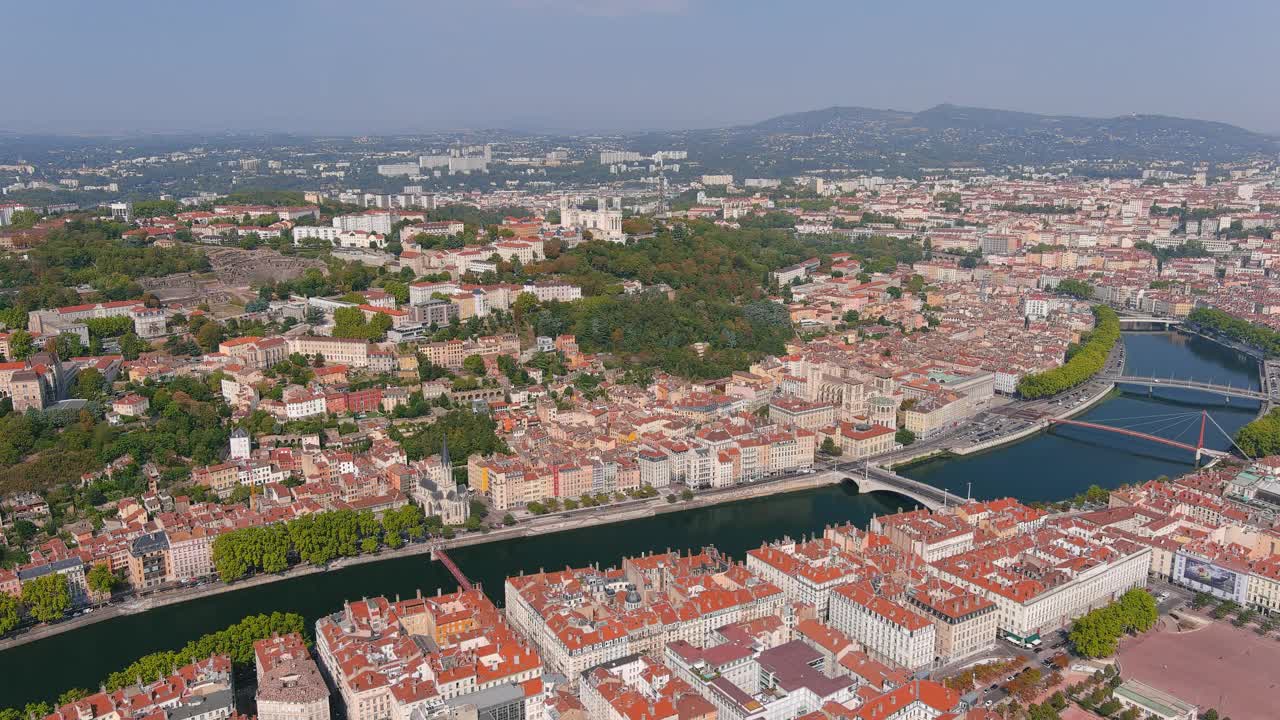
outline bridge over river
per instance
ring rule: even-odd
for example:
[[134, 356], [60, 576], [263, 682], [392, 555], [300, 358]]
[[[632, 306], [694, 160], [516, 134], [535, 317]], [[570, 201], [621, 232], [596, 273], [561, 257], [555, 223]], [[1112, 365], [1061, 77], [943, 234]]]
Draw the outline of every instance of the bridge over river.
[[883, 491], [892, 492], [906, 497], [929, 509], [934, 509], [966, 503], [966, 499], [938, 487], [902, 476], [889, 469], [863, 461], [836, 463], [830, 469], [820, 472], [815, 479], [833, 484], [844, 482], [848, 482], [854, 485], [860, 493]]
[[1114, 383], [1145, 386], [1150, 390], [1165, 388], [1196, 390], [1215, 394], [1230, 398], [1238, 398], [1265, 402], [1269, 399], [1266, 392], [1251, 387], [1224, 385], [1191, 379], [1151, 377], [1120, 374], [1102, 374], [1100, 378]]

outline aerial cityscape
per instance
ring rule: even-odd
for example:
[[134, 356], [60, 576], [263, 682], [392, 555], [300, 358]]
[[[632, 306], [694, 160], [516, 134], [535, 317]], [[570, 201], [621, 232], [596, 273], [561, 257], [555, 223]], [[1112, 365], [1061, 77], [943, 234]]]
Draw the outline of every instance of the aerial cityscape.
[[[1044, 9], [959, 14], [940, 3], [913, 38], [900, 8], [690, 0], [488, 0], [420, 6], [377, 0], [360, 19], [328, 3], [252, 6], [232, 0], [223, 8], [90, 8], [72, 20], [47, 7], [13, 8], [10, 50], [21, 75], [0, 111], [0, 720], [1244, 720], [1280, 718], [1280, 124], [1266, 40], [1280, 8], [1233, 0], [1219, 11], [1242, 29], [1240, 56], [1185, 42], [1175, 58], [1131, 57], [1110, 29], [1061, 20], [1097, 57], [1066, 59], [1024, 38], [1056, 20]], [[1155, 3], [1114, 8], [1109, 25], [1191, 39]], [[885, 36], [850, 56], [824, 44], [851, 25], [868, 37], [892, 27], [905, 57], [889, 63]], [[74, 49], [41, 65], [29, 57], [56, 44]]]

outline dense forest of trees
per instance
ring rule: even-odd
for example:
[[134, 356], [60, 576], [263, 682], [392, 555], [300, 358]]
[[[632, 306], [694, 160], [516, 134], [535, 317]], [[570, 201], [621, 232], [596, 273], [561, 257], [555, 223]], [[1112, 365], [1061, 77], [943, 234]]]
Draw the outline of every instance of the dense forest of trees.
[[143, 247], [119, 240], [127, 226], [117, 223], [89, 220], [73, 220], [62, 227], [50, 231], [46, 240], [25, 253], [26, 259], [16, 255], [0, 258], [0, 288], [19, 290], [16, 295], [5, 300], [0, 307], [11, 311], [0, 314], [0, 320], [10, 327], [26, 327], [26, 314], [29, 310], [75, 304], [82, 301], [74, 288], [81, 285], [91, 286], [105, 301], [138, 298], [143, 293], [136, 280], [145, 277], [158, 277], [166, 274], [209, 270], [208, 261], [198, 249], [182, 246], [170, 248]]
[[844, 251], [891, 270], [898, 262], [911, 262], [923, 258], [919, 243], [878, 236], [853, 240], [840, 236], [796, 236], [784, 229], [764, 228], [729, 229], [701, 221], [663, 229], [641, 243], [629, 244], [592, 241], [524, 269], [529, 273], [559, 273], [582, 287], [585, 295], [617, 294], [623, 279], [636, 279], [647, 285], [662, 283], [684, 293], [727, 299], [758, 299], [766, 296], [769, 272], [815, 256], [820, 257]]
[[[594, 297], [568, 304], [550, 302], [533, 314], [532, 322], [537, 335], [574, 334], [584, 352], [607, 352], [627, 359], [628, 363], [658, 367], [672, 373], [691, 378], [721, 377], [735, 370], [744, 369], [765, 354], [782, 354], [793, 333], [786, 307], [767, 300], [756, 300], [743, 305], [707, 297], [675, 302], [651, 293], [638, 297]], [[696, 342], [707, 342], [711, 347], [701, 356], [690, 347]]]
[[227, 441], [228, 432], [221, 421], [228, 411], [220, 396], [210, 389], [221, 381], [218, 375], [208, 379], [178, 378], [162, 386], [145, 386], [137, 388], [138, 393], [149, 398], [152, 421], [147, 427], [127, 431], [113, 427], [103, 420], [103, 407], [97, 402], [91, 402], [83, 411], [47, 410], [43, 412], [10, 413], [0, 418], [0, 493], [21, 490], [45, 490], [100, 468], [118, 458], [129, 455], [139, 464], [153, 460], [162, 465], [206, 464], [215, 461]]
[[391, 437], [399, 441], [409, 460], [418, 460], [441, 452], [443, 441], [447, 436], [450, 455], [453, 463], [465, 462], [471, 454], [488, 455], [496, 453], [503, 454], [510, 452], [505, 443], [496, 433], [496, 423], [489, 415], [462, 410], [453, 410], [436, 419], [433, 423], [412, 433], [402, 434], [395, 427], [391, 431]]
[[1111, 349], [1120, 337], [1119, 319], [1114, 310], [1104, 306], [1096, 306], [1093, 311], [1096, 319], [1096, 326], [1077, 350], [1064, 365], [1041, 373], [1024, 376], [1018, 384], [1017, 391], [1023, 398], [1032, 399], [1053, 395], [1084, 383], [1104, 367]]

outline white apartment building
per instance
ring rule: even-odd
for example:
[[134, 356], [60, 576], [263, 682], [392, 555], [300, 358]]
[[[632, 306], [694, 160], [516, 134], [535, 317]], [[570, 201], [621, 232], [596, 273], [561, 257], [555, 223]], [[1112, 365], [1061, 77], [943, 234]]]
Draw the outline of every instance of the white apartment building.
[[288, 354], [297, 353], [308, 356], [322, 355], [328, 364], [344, 364], [354, 367], [367, 367], [370, 363], [370, 345], [367, 341], [356, 338], [338, 338], [326, 336], [297, 336], [288, 339]]
[[311, 417], [322, 416], [326, 414], [326, 405], [324, 396], [304, 392], [285, 398], [284, 403], [286, 417], [290, 420], [299, 420]]
[[830, 596], [830, 624], [864, 646], [867, 653], [875, 659], [902, 666], [914, 671], [931, 666], [935, 657], [934, 652], [936, 641], [934, 625], [930, 620], [873, 592], [869, 588], [856, 584], [839, 586]]
[[268, 462], [249, 460], [239, 464], [237, 480], [239, 484], [254, 487], [261, 487], [278, 480], [283, 480], [285, 473], [276, 471], [272, 465]]
[[[1030, 534], [1021, 534], [986, 546], [983, 560], [966, 555], [951, 556], [927, 566], [926, 570], [994, 602], [997, 607], [997, 627], [1001, 633], [1016, 640], [1030, 641], [1066, 626], [1075, 618], [1115, 600], [1129, 589], [1146, 586], [1152, 558], [1151, 549], [1104, 530], [1067, 520]], [[1075, 562], [1063, 563], [1063, 555], [1073, 556]]]
[[420, 174], [420, 166], [418, 162], [411, 162], [409, 163], [401, 163], [381, 164], [377, 166], [376, 170], [378, 174], [385, 177], [406, 176], [415, 176]]
[[218, 534], [202, 526], [197, 526], [189, 530], [176, 530], [167, 531], [170, 550], [170, 562], [173, 579], [180, 582], [211, 575], [214, 571], [212, 560], [212, 545]]
[[367, 249], [373, 247], [379, 247], [385, 244], [386, 235], [360, 230], [345, 230], [338, 227], [324, 226], [300, 226], [293, 229], [293, 239], [295, 245], [302, 245], [304, 240], [313, 239], [327, 241], [338, 247]]
[[541, 302], [557, 301], [562, 302], [570, 302], [580, 299], [582, 295], [581, 288], [567, 283], [555, 282], [529, 283], [523, 286], [522, 291], [532, 294]]
[[670, 463], [666, 454], [655, 450], [645, 449], [637, 453], [637, 463], [640, 473], [640, 481], [642, 486], [646, 485], [659, 489], [669, 486], [671, 479]]
[[639, 152], [631, 151], [601, 151], [599, 154], [599, 164], [606, 165], [629, 162], [640, 162], [644, 157]]
[[340, 233], [344, 232], [341, 228], [334, 226], [297, 226], [292, 229], [292, 235], [295, 245], [300, 245], [302, 240], [313, 239], [322, 240], [330, 242], [334, 242]]
[[370, 210], [362, 213], [335, 216], [332, 221], [333, 227], [349, 232], [354, 231], [385, 235], [390, 234], [394, 222], [392, 212], [385, 210]]

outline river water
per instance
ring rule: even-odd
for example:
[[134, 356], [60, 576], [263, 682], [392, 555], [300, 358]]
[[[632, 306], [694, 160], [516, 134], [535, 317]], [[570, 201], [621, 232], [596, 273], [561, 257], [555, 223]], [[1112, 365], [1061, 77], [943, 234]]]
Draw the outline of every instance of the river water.
[[[161, 649], [175, 649], [193, 638], [225, 627], [248, 614], [280, 610], [302, 613], [310, 623], [349, 600], [378, 595], [410, 597], [416, 592], [451, 591], [456, 586], [451, 576], [425, 555], [393, 559], [304, 576], [115, 618], [0, 652], [0, 707], [21, 705], [31, 700], [50, 700], [69, 687], [96, 688], [103, 677], [141, 655]], [[860, 495], [848, 486], [833, 486], [583, 529], [459, 548], [449, 553], [468, 576], [501, 603], [503, 579], [509, 575], [568, 565], [613, 564], [623, 556], [668, 549], [689, 549], [711, 544], [736, 557], [765, 540], [820, 532], [825, 525], [848, 522], [863, 526], [873, 516], [913, 505], [903, 497], [884, 493]], [[1096, 483], [1106, 488], [1190, 470], [1192, 455], [1170, 447], [1080, 428], [1063, 428], [970, 458], [929, 461], [904, 470], [905, 475], [964, 494], [970, 482], [974, 498], [1013, 496], [1027, 501], [1064, 499]], [[1112, 396], [1080, 418], [1093, 421], [1147, 422], [1138, 429], [1195, 443], [1200, 424], [1176, 416], [1206, 408], [1228, 433], [1254, 418], [1258, 406], [1187, 391], [1159, 389], [1152, 398], [1138, 389]], [[1128, 374], [1151, 373], [1257, 385], [1256, 369], [1252, 359], [1204, 340], [1167, 333], [1126, 333]], [[1206, 433], [1206, 446], [1226, 449], [1228, 442], [1220, 433]]]
[[[1065, 499], [1095, 484], [1110, 489], [1123, 484], [1186, 473], [1194, 462], [1194, 454], [1169, 446], [1088, 428], [1060, 426], [1021, 442], [973, 456], [933, 460], [900, 469], [902, 474], [949, 490], [963, 497], [971, 488], [972, 498], [1014, 497], [1028, 502]], [[1123, 387], [1076, 419], [1119, 426], [1195, 445], [1200, 431], [1199, 411], [1203, 409], [1230, 435], [1257, 416], [1258, 402], [1235, 400], [1226, 403], [1220, 397], [1196, 391], [1152, 387], [1150, 395], [1147, 387]], [[1132, 376], [1191, 378], [1244, 387], [1258, 388], [1256, 360], [1199, 337], [1167, 333], [1125, 333], [1127, 374]], [[1207, 422], [1204, 446], [1222, 450], [1230, 449], [1230, 438]]]

